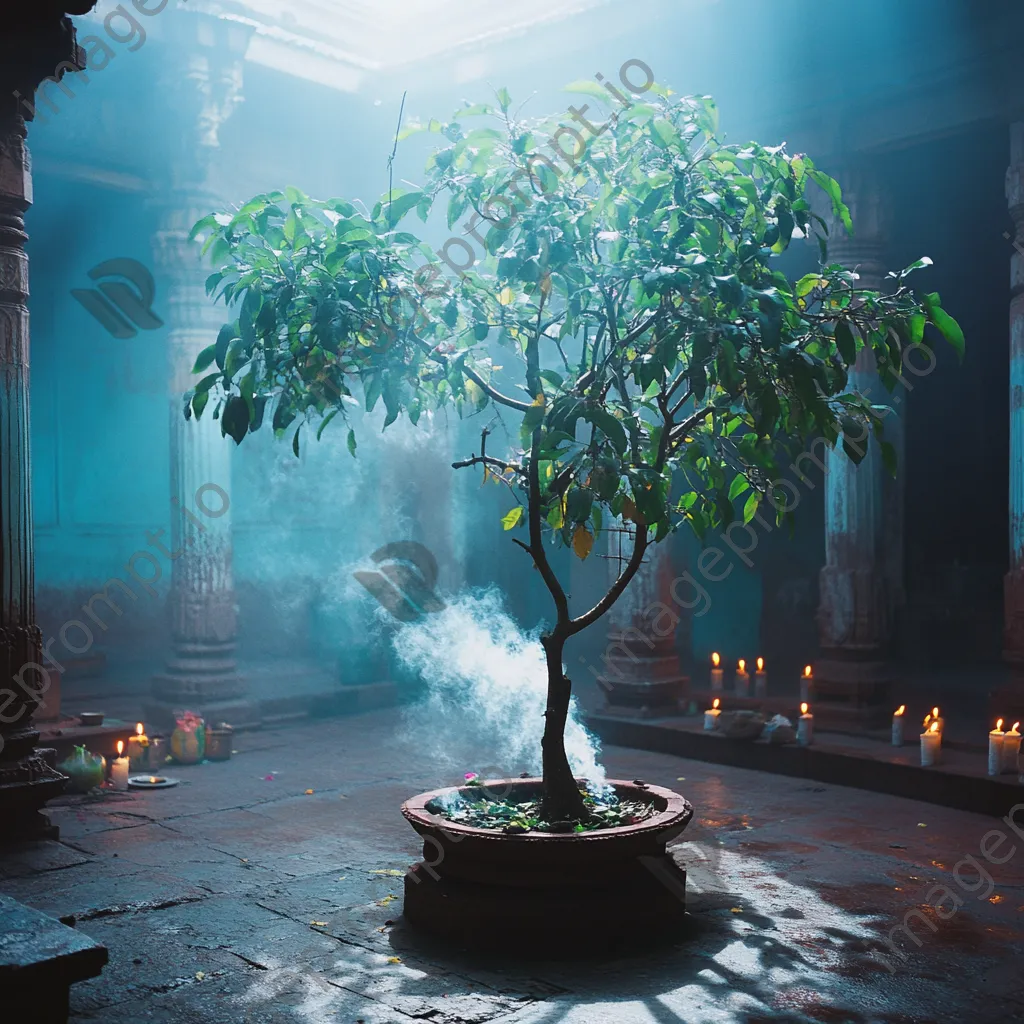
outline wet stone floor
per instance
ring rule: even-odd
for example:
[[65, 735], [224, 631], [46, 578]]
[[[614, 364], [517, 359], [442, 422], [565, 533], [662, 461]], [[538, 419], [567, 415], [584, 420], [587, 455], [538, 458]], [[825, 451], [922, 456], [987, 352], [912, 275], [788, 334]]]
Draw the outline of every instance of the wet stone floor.
[[[111, 960], [101, 977], [72, 988], [73, 1022], [191, 1024], [318, 1024], [428, 1021], [434, 1024], [669, 1024], [673, 1022], [999, 1022], [1024, 1019], [1024, 840], [995, 819], [852, 790], [616, 748], [603, 755], [612, 777], [639, 778], [682, 791], [697, 807], [694, 822], [673, 849], [689, 873], [689, 932], [673, 945], [600, 962], [557, 963], [446, 949], [409, 931], [401, 917], [402, 872], [418, 857], [418, 842], [397, 810], [404, 797], [457, 780], [465, 765], [441, 765], [400, 739], [401, 712], [387, 711], [235, 737], [237, 754], [230, 762], [173, 769], [182, 784], [167, 791], [66, 798], [52, 809], [62, 840], [23, 848], [0, 858], [0, 891], [58, 917], [75, 916], [78, 928], [108, 946]], [[897, 932], [891, 949], [886, 936], [908, 920], [921, 945]], [[982, 843], [1005, 864], [994, 866], [982, 858]], [[989, 833], [998, 827], [1010, 837], [997, 848]]]

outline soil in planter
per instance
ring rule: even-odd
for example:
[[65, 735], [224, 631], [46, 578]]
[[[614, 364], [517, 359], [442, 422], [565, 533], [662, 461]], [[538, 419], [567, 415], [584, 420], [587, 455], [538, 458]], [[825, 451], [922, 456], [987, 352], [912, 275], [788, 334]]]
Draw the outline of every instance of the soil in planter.
[[435, 800], [426, 805], [426, 810], [459, 824], [511, 834], [524, 834], [528, 832], [587, 832], [636, 824], [654, 816], [657, 812], [653, 804], [637, 800], [620, 800], [614, 793], [602, 794], [584, 792], [584, 803], [590, 815], [587, 821], [579, 822], [547, 822], [540, 817], [541, 798], [517, 802], [510, 799], [491, 800], [463, 789], [443, 804]]

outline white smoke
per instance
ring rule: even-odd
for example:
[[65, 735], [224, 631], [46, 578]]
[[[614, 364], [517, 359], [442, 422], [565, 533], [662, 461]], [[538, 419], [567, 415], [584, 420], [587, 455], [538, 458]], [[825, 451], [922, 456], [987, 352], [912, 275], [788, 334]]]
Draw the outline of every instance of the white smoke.
[[[524, 632], [505, 611], [500, 593], [491, 589], [465, 594], [451, 600], [444, 610], [399, 628], [393, 641], [399, 660], [422, 678], [427, 688], [426, 697], [408, 712], [411, 737], [445, 763], [457, 765], [460, 772], [484, 770], [492, 778], [498, 769], [507, 777], [526, 771], [539, 776], [542, 765], [541, 742], [545, 718], [547, 675], [544, 652], [539, 639], [540, 631]], [[605, 770], [598, 764], [599, 744], [581, 723], [577, 703], [573, 697], [565, 732], [566, 753], [574, 774], [597, 788], [605, 786]]]

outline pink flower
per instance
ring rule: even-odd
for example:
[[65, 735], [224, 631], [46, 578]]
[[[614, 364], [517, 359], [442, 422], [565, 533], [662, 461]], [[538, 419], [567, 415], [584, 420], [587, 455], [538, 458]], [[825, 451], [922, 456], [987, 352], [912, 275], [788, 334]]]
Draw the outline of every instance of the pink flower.
[[464, 774], [464, 778], [468, 783], [478, 778], [477, 773], [473, 772], [468, 772]]

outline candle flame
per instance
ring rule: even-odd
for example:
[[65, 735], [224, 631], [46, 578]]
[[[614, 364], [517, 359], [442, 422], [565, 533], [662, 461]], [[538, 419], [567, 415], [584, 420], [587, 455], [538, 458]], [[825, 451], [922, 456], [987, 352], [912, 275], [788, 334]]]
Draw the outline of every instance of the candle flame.
[[1016, 732], [1019, 731], [1020, 722], [1018, 721], [1019, 722], [1015, 722], [1011, 729], [1012, 732]]
[[812, 676], [812, 665], [806, 665], [804, 669], [804, 676], [808, 678]]
[[905, 713], [906, 707], [905, 705], [901, 705], [894, 714], [897, 716], [901, 716]]
[[713, 701], [713, 709], [718, 709], [720, 704], [720, 699], [716, 697]]
[[932, 715], [927, 713], [922, 724], [927, 727], [931, 721]]
[[141, 737], [144, 733], [144, 728], [143, 723], [139, 722], [136, 727], [136, 735]]
[[746, 663], [744, 659], [739, 659], [738, 664], [738, 670], [743, 673], [745, 670]]
[[938, 721], [933, 721], [929, 727], [929, 732], [933, 734], [938, 732]]
[[118, 739], [117, 744], [117, 752], [119, 757], [123, 754], [124, 742]]
[[933, 718], [939, 718], [940, 716], [938, 707], [933, 707], [931, 714]]
[[807, 703], [801, 703], [800, 708], [802, 714], [807, 714], [809, 706]]
[[757, 667], [757, 672], [762, 672], [764, 667], [764, 661], [763, 657], [758, 657], [756, 661]]
[[711, 656], [712, 662], [714, 667], [717, 668], [720, 663], [720, 656], [718, 652], [713, 652]]
[[1003, 722], [1005, 721], [1001, 718], [997, 720], [996, 727], [996, 731], [1002, 730]]

